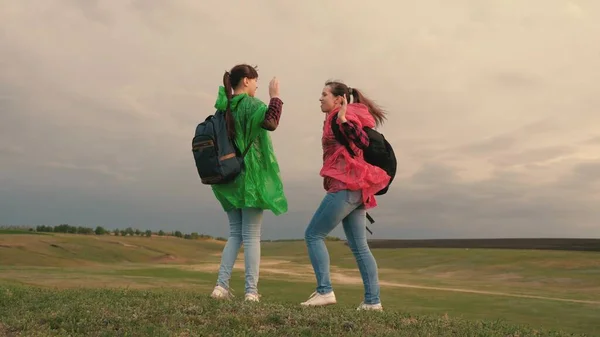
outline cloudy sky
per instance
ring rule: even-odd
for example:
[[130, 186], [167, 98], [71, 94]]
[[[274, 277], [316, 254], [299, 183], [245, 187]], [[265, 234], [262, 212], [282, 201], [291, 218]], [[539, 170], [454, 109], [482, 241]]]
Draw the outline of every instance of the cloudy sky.
[[114, 228], [167, 229], [226, 236], [228, 229], [225, 213], [208, 210], [218, 205], [209, 187], [200, 184], [189, 148], [195, 125], [211, 113], [223, 72], [239, 62], [259, 65], [259, 98], [268, 100], [268, 82], [274, 75], [280, 79], [284, 110], [279, 128], [272, 135], [290, 205], [288, 214], [277, 217], [267, 213], [263, 229], [263, 238], [300, 237], [324, 194], [319, 173], [321, 161], [320, 140], [322, 121], [318, 100], [324, 81], [334, 77], [362, 90], [389, 110], [389, 120], [382, 130], [395, 148], [400, 166], [391, 191], [379, 199], [380, 206], [373, 211], [375, 238], [522, 237], [600, 237], [600, 43], [600, 2], [593, 0], [470, 0], [440, 1], [436, 0], [369, 2], [350, 0], [339, 2], [318, 0], [292, 1], [96, 0], [0, 0], [0, 225], [69, 223]]

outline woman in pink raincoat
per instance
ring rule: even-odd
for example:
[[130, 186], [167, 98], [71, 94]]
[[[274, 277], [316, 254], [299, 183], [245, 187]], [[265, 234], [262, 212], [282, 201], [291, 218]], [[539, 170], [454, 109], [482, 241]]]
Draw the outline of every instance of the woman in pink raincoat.
[[[322, 139], [323, 155], [323, 165], [320, 173], [323, 178], [326, 195], [313, 217], [305, 232], [305, 239], [309, 255], [317, 281], [316, 291], [301, 305], [308, 306], [322, 306], [336, 303], [336, 298], [331, 284], [329, 255], [324, 241], [327, 235], [341, 222], [350, 248], [356, 260], [364, 285], [364, 299], [358, 310], [382, 310], [378, 277], [378, 270], [376, 262], [367, 243], [366, 232], [366, 211], [377, 205], [375, 193], [387, 186], [390, 176], [382, 169], [366, 162], [362, 157], [363, 151], [369, 144], [369, 139], [363, 127], [374, 128], [385, 120], [385, 112], [373, 102], [364, 96], [359, 90], [351, 88], [340, 82], [329, 81], [325, 84], [320, 99], [322, 111], [325, 115]], [[348, 142], [356, 156], [351, 156], [347, 149], [335, 139], [330, 123], [337, 123], [343, 136]], [[353, 103], [348, 104], [348, 98], [353, 98]]]

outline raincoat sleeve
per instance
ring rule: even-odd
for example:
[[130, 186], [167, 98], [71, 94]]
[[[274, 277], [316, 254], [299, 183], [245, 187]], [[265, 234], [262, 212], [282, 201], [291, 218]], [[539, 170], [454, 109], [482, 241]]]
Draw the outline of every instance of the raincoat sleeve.
[[281, 115], [283, 103], [282, 100], [277, 97], [273, 97], [275, 98], [271, 98], [263, 123], [261, 125], [263, 128], [269, 131], [274, 131], [278, 127], [279, 121]]
[[369, 146], [369, 138], [367, 134], [363, 129], [358, 127], [354, 122], [347, 121], [346, 123], [341, 123], [342, 132], [347, 139], [355, 144], [358, 148], [365, 149]]

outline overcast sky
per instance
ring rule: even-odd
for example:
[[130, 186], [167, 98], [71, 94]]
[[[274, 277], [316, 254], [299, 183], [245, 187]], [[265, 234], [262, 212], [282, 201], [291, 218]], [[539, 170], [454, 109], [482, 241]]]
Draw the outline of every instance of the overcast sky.
[[600, 1], [547, 0], [436, 0], [368, 2], [353, 0], [340, 2], [317, 0], [294, 1], [132, 0], [127, 1], [57, 0], [0, 0], [0, 224], [75, 224], [115, 228], [166, 229], [226, 236], [228, 223], [209, 187], [201, 184], [189, 149], [195, 125], [213, 112], [213, 106], [224, 71], [241, 62], [259, 65], [259, 98], [268, 101], [268, 80], [279, 77], [284, 108], [280, 126], [272, 135], [289, 201], [289, 213], [276, 217], [267, 212], [263, 230], [263, 238], [299, 238], [325, 193], [318, 173], [320, 169], [322, 120], [318, 99], [324, 82], [331, 78], [341, 79], [381, 103], [390, 113], [382, 131], [395, 148], [400, 169], [389, 194], [379, 198], [379, 207], [373, 211], [375, 238], [568, 237], [600, 237], [600, 94]]

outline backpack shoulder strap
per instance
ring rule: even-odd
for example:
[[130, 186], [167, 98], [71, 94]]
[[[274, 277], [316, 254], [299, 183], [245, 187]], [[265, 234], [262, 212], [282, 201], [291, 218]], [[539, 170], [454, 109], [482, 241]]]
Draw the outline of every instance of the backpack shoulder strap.
[[353, 158], [356, 155], [350, 146], [347, 140], [342, 134], [339, 126], [337, 123], [337, 114], [332, 118], [331, 123], [331, 128], [333, 132], [335, 139], [341, 144], [346, 147], [347, 150]]
[[[245, 157], [255, 141], [258, 137], [259, 135], [257, 134], [248, 144], [247, 148], [244, 150], [242, 154], [242, 158], [246, 158]], [[244, 100], [248, 96], [243, 96], [240, 101]], [[235, 141], [233, 141], [234, 146], [235, 145]], [[236, 146], [235, 146], [236, 148], [238, 147]]]

